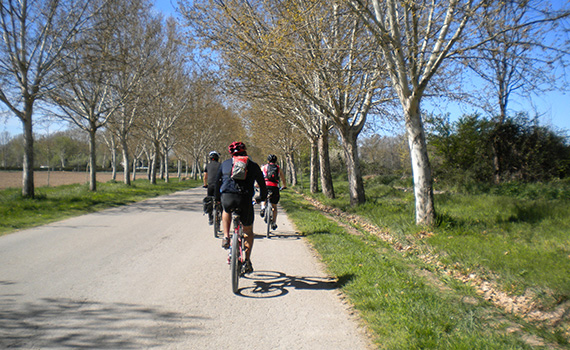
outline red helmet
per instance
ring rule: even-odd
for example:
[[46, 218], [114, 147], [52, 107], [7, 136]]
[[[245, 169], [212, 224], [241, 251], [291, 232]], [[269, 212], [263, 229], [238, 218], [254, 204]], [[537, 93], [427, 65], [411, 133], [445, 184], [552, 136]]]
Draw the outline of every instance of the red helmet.
[[229, 145], [228, 148], [229, 153], [233, 155], [237, 155], [246, 151], [246, 147], [244, 143], [242, 142], [236, 141]]

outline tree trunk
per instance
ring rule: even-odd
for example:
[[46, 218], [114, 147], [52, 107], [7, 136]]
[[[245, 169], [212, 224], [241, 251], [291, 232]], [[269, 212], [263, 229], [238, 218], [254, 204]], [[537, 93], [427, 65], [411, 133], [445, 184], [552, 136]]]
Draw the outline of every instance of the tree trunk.
[[318, 155], [318, 148], [317, 139], [315, 138], [310, 140], [311, 146], [310, 144], [311, 149], [310, 168], [310, 193], [316, 193], [319, 191], [318, 186], [318, 165], [317, 161], [319, 156]]
[[114, 142], [114, 140], [112, 140], [111, 158], [112, 174], [112, 180], [115, 181], [116, 179], [117, 168], [116, 163], [117, 156], [116, 154], [116, 150]]
[[34, 160], [34, 145], [32, 126], [32, 113], [31, 108], [26, 108], [31, 110], [25, 110], [25, 115], [22, 121], [24, 130], [24, 147], [22, 185], [22, 196], [26, 198], [34, 198], [35, 195], [33, 166]]
[[178, 159], [177, 162], [177, 175], [179, 182], [180, 182], [182, 175], [182, 163], [180, 159]]
[[321, 135], [318, 139], [318, 152], [319, 156], [320, 176], [322, 191], [326, 197], [331, 199], [335, 198], [335, 195], [330, 166], [329, 145], [329, 134], [328, 130], [324, 129]]
[[163, 160], [164, 166], [164, 179], [166, 183], [169, 183], [170, 176], [169, 175], [169, 170], [168, 166], [169, 158], [168, 152], [169, 151], [165, 150], [164, 155], [164, 162]]
[[292, 153], [286, 153], [287, 176], [288, 181], [289, 179], [289, 183], [292, 187], [297, 185], [297, 170], [295, 162], [294, 154]]
[[121, 141], [120, 139], [121, 144], [123, 160], [124, 168], [124, 172], [123, 176], [124, 184], [130, 186], [131, 184], [131, 179], [130, 175], [131, 171], [130, 166], [130, 162], [128, 149], [128, 145], [125, 138], [121, 136]]
[[[132, 181], [135, 181], [136, 179], [136, 171], [137, 159], [138, 158], [134, 157], [132, 165]], [[128, 185], [130, 185], [132, 183], [129, 181]], [[127, 184], [126, 181], [125, 184]]]
[[154, 152], [152, 156], [152, 158], [151, 165], [149, 165], [150, 173], [150, 183], [154, 185], [157, 183], [157, 167], [159, 164], [159, 159], [160, 146], [158, 141], [154, 141]]
[[412, 170], [414, 181], [414, 188], [416, 211], [416, 224], [421, 225], [433, 225], [435, 222], [435, 212], [433, 192], [433, 186], [430, 161], [428, 156], [426, 140], [419, 107], [419, 102], [410, 98], [405, 106], [406, 118], [406, 129], [407, 133], [412, 165]]
[[357, 141], [357, 136], [349, 130], [339, 133], [341, 134], [342, 144], [345, 157], [348, 180], [350, 203], [353, 206], [365, 203], [366, 200], [364, 187], [360, 168]]
[[89, 152], [90, 156], [89, 157], [90, 177], [89, 181], [90, 187], [89, 186], [90, 191], [95, 192], [97, 187], [96, 182], [96, 128], [92, 125], [89, 131]]

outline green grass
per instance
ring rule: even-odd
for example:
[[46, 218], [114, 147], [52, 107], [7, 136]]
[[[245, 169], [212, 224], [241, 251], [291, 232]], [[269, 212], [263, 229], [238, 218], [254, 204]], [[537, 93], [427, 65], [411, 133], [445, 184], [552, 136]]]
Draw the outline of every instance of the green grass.
[[[479, 298], [472, 289], [450, 278], [441, 278], [422, 268], [423, 263], [413, 257], [400, 254], [378, 238], [363, 232], [359, 235], [350, 234], [336, 223], [316, 211], [298, 195], [284, 190], [282, 203], [299, 231], [307, 237], [326, 263], [330, 273], [337, 277], [342, 289], [374, 334], [376, 346], [382, 349], [532, 349], [530, 345], [521, 340], [520, 334], [505, 331], [512, 321], [500, 311]], [[525, 325], [526, 332], [537, 334], [539, 330]], [[555, 337], [551, 335], [549, 341], [554, 341]]]
[[122, 205], [200, 185], [200, 181], [184, 181], [172, 180], [168, 183], [158, 180], [156, 185], [151, 185], [148, 180], [141, 179], [134, 182], [130, 187], [118, 182], [98, 183], [96, 192], [89, 191], [87, 184], [77, 184], [53, 187], [40, 187], [35, 189], [35, 199], [22, 198], [20, 189], [8, 189], [0, 191], [0, 235], [22, 229], [28, 228], [103, 209]]
[[[446, 264], [458, 264], [466, 270], [476, 271], [485, 276], [497, 276], [496, 282], [506, 291], [519, 296], [530, 290], [539, 297], [545, 308], [570, 299], [570, 197], [570, 182], [556, 182], [549, 184], [507, 184], [476, 191], [470, 194], [444, 192], [435, 196], [438, 225], [430, 230], [435, 234], [424, 242], [442, 256]], [[414, 225], [414, 194], [372, 180], [366, 184], [367, 202], [354, 208], [350, 206], [345, 183], [334, 184], [338, 197], [332, 200], [316, 195], [322, 202], [365, 217], [378, 226], [387, 229], [402, 242], [408, 241], [427, 228]]]
[[[570, 268], [570, 182], [531, 185], [509, 184], [497, 187], [478, 187], [462, 192], [449, 192], [436, 195], [438, 226], [432, 229], [434, 235], [419, 241], [416, 234], [427, 228], [414, 225], [414, 193], [400, 189], [411, 185], [373, 179], [366, 183], [367, 203], [356, 207], [349, 206], [346, 182], [335, 182], [336, 199], [331, 200], [315, 194], [324, 203], [364, 216], [380, 227], [388, 229], [398, 240], [411, 242], [440, 255], [443, 262], [492, 278], [505, 290], [515, 295], [530, 291], [536, 294], [538, 302], [547, 310], [570, 298], [569, 272]], [[493, 306], [481, 299], [474, 290], [428, 265], [413, 254], [398, 252], [376, 237], [365, 232], [354, 235], [320, 213], [293, 191], [283, 191], [282, 203], [299, 231], [305, 235], [320, 253], [330, 272], [338, 278], [340, 287], [373, 332], [378, 349], [532, 349], [549, 348], [530, 344], [522, 340], [524, 335], [538, 336], [549, 344], [557, 344], [558, 348], [568, 348], [568, 338], [563, 329], [528, 323]], [[200, 185], [195, 181], [150, 184], [145, 180], [138, 180], [129, 187], [119, 183], [99, 183], [97, 192], [90, 192], [87, 185], [76, 185], [36, 188], [36, 199], [23, 199], [17, 189], [0, 190], [0, 235], [16, 230], [39, 225]], [[521, 325], [516, 332], [506, 331], [514, 324]]]

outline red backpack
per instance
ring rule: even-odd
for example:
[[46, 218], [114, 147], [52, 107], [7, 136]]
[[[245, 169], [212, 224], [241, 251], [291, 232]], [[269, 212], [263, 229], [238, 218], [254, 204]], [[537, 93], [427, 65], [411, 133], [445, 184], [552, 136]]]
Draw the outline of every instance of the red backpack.
[[249, 157], [247, 156], [234, 156], [232, 159], [232, 164], [233, 162], [231, 173], [231, 178], [235, 180], [245, 180], [247, 176], [247, 168]]

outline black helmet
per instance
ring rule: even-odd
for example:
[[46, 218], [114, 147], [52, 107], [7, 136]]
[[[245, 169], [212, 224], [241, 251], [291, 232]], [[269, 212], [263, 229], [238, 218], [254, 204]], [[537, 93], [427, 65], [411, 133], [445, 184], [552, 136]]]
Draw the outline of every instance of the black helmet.
[[218, 161], [219, 159], [219, 153], [215, 151], [211, 151], [209, 154], [209, 158], [212, 160]]
[[270, 154], [267, 158], [268, 162], [273, 163], [275, 163], [277, 161], [277, 157], [276, 155]]

